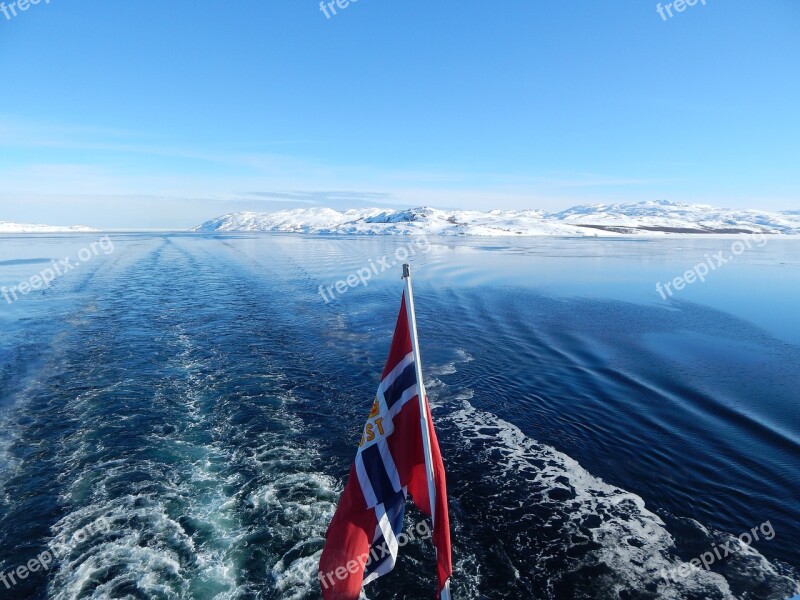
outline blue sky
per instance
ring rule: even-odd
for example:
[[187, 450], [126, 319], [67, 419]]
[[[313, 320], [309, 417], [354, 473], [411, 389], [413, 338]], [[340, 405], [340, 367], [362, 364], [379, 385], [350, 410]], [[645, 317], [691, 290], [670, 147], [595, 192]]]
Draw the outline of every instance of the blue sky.
[[0, 220], [87, 224], [102, 227], [185, 227], [227, 211], [320, 203], [338, 207], [376, 203], [472, 208], [562, 208], [581, 203], [667, 200], [770, 209], [800, 209], [800, 4], [795, 0], [707, 0], [663, 20], [650, 0], [576, 1], [360, 0], [327, 19], [316, 0], [242, 0], [238, 2], [130, 2], [43, 0], [8, 20], [0, 11]]

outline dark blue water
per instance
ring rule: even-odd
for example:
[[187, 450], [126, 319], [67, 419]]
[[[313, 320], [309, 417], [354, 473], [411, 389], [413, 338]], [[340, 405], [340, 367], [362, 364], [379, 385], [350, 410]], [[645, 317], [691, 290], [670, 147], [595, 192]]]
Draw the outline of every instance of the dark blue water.
[[[435, 240], [412, 258], [424, 368], [448, 473], [455, 559], [454, 598], [787, 598], [797, 593], [800, 564], [800, 391], [800, 241], [776, 240], [750, 251], [664, 302], [654, 285], [674, 278], [731, 242], [719, 238], [698, 240]], [[324, 532], [344, 483], [385, 359], [402, 288], [398, 266], [326, 303], [318, 292], [382, 257], [408, 242], [398, 238], [359, 239], [248, 235], [209, 236], [136, 234], [113, 236], [114, 252], [94, 256], [44, 289], [0, 305], [0, 569], [5, 575], [48, 551], [56, 556], [52, 564], [0, 588], [0, 598], [320, 598], [314, 574]], [[16, 285], [58, 258], [76, 255], [98, 235], [0, 237], [0, 285]], [[434, 560], [428, 544], [407, 545], [395, 572], [366, 589], [369, 599], [430, 598]], [[661, 574], [726, 543], [732, 553], [667, 583]], [[746, 546], [733, 539], [769, 521], [773, 535]]]

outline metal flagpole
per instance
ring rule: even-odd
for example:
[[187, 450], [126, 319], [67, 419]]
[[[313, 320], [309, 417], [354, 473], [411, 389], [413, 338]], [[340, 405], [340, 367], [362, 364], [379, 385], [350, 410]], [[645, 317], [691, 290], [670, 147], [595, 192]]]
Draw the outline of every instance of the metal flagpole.
[[426, 470], [432, 521], [434, 531], [436, 526], [435, 505], [435, 488], [433, 462], [432, 458], [429, 426], [427, 416], [427, 398], [424, 385], [420, 358], [411, 277], [410, 264], [403, 264], [403, 278], [405, 282], [405, 297], [408, 323], [409, 323], [413, 357], [414, 359], [418, 391], [421, 424], [424, 449]]
[[[411, 277], [411, 269], [409, 264], [403, 264], [403, 278], [405, 282], [405, 295], [407, 318], [409, 324], [418, 390], [421, 423], [429, 497], [433, 530], [436, 531], [436, 493], [431, 445], [430, 429], [427, 417], [428, 413], [427, 406], [427, 396], [425, 390], [420, 356]], [[449, 578], [440, 594], [440, 600], [450, 600], [450, 583]]]

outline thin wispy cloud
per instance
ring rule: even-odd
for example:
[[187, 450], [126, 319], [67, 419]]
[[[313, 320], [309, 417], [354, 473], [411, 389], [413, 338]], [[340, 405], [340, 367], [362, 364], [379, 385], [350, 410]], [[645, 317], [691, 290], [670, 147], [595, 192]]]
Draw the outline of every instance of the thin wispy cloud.
[[[48, 123], [15, 123], [6, 116], [0, 120], [0, 147], [7, 150], [44, 149], [59, 151], [72, 157], [85, 155], [84, 162], [26, 163], [5, 170], [0, 192], [52, 193], [57, 189], [70, 193], [171, 194], [177, 196], [199, 194], [223, 195], [232, 198], [258, 194], [274, 199], [320, 204], [343, 201], [388, 203], [409, 201], [408, 193], [398, 196], [398, 190], [411, 190], [422, 199], [438, 199], [463, 196], [471, 189], [494, 189], [497, 196], [532, 196], [543, 188], [642, 185], [661, 183], [665, 180], [576, 175], [572, 178], [469, 171], [395, 168], [383, 169], [370, 165], [326, 163], [273, 152], [255, 152], [246, 148], [223, 151], [194, 145], [172, 145], [147, 133], [91, 126], [59, 125]], [[124, 159], [131, 155], [175, 159], [182, 164], [159, 163], [154, 170], [140, 174], [131, 174]], [[275, 191], [238, 193], [249, 180], [255, 189], [267, 187]], [[298, 191], [293, 189], [298, 184], [317, 184], [324, 191]], [[209, 175], [206, 171], [206, 164], [216, 164], [223, 172]], [[373, 189], [364, 191], [347, 186], [357, 181]]]

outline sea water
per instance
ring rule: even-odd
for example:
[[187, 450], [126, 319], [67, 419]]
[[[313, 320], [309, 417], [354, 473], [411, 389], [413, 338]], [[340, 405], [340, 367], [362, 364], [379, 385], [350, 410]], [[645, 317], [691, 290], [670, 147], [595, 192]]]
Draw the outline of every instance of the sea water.
[[[161, 233], [109, 235], [111, 252], [82, 253], [104, 234], [0, 237], [0, 285], [17, 294], [0, 298], [0, 572], [0, 598], [320, 598], [316, 569], [323, 538], [350, 467], [388, 349], [402, 291], [400, 262], [412, 263], [423, 368], [448, 475], [453, 541], [453, 598], [787, 598], [798, 593], [800, 466], [800, 240], [773, 238], [732, 255], [732, 237], [598, 238], [433, 238]], [[366, 588], [371, 599], [431, 597], [435, 570], [431, 544], [419, 539], [405, 546], [394, 572]], [[729, 260], [663, 298], [655, 285], [673, 281], [721, 251]], [[36, 287], [36, 275], [69, 256], [73, 268]], [[410, 509], [409, 527], [423, 518]]]

